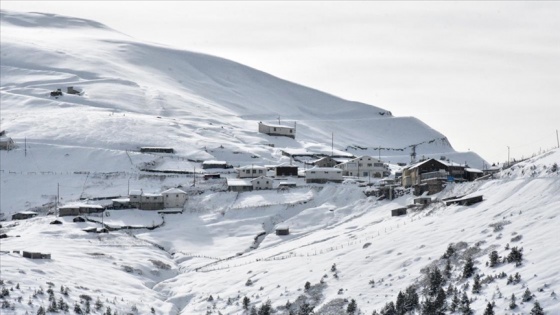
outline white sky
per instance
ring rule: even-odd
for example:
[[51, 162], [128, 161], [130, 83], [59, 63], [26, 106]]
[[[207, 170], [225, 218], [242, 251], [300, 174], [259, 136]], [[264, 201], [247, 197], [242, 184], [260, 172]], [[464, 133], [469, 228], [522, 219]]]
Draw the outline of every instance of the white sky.
[[509, 145], [512, 157], [519, 158], [556, 146], [556, 130], [560, 128], [560, 2], [402, 2], [262, 2], [102, 1], [1, 1], [0, 7], [6, 10], [47, 12], [96, 20], [133, 37], [182, 49], [206, 53], [230, 59], [285, 79], [348, 99], [375, 105], [392, 111], [395, 116], [414, 116], [446, 135], [457, 151], [475, 151], [490, 162], [506, 161]]

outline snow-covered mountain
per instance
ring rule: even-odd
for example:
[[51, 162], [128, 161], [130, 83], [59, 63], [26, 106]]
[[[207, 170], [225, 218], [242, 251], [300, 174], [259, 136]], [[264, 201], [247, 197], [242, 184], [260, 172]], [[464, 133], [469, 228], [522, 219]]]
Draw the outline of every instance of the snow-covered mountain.
[[[495, 179], [447, 186], [426, 209], [410, 211], [406, 216], [392, 218], [389, 211], [413, 203], [411, 194], [389, 201], [366, 197], [363, 187], [351, 182], [344, 184], [305, 185], [286, 191], [223, 192], [222, 181], [193, 181], [193, 176], [145, 173], [139, 169], [201, 170], [201, 159], [220, 159], [236, 165], [290, 163], [280, 150], [331, 152], [331, 137], [333, 133], [335, 153], [370, 154], [394, 163], [407, 162], [413, 145], [418, 155], [442, 157], [481, 168], [483, 160], [476, 154], [455, 152], [444, 136], [412, 117], [393, 117], [387, 109], [349, 101], [273, 77], [269, 74], [220, 58], [144, 43], [92, 21], [37, 13], [1, 12], [1, 128], [19, 144], [15, 150], [0, 152], [0, 210], [7, 215], [22, 210], [35, 210], [42, 214], [29, 220], [1, 222], [0, 277], [2, 314], [33, 314], [52, 305], [51, 295], [59, 307], [68, 304], [70, 315], [89, 306], [93, 315], [110, 312], [141, 314], [249, 314], [252, 306], [259, 309], [268, 299], [277, 314], [299, 313], [306, 303], [318, 314], [344, 314], [353, 298], [363, 315], [379, 311], [409, 287], [419, 295], [419, 301], [432, 300], [426, 275], [433, 275], [436, 266], [444, 273], [448, 260], [450, 267], [444, 288], [452, 287], [445, 301], [451, 308], [454, 292], [467, 293], [474, 314], [483, 314], [488, 302], [495, 302], [495, 314], [528, 314], [537, 299], [547, 314], [560, 314], [556, 293], [560, 290], [560, 247], [558, 231], [560, 150], [551, 151], [502, 171]], [[73, 222], [71, 217], [58, 218], [63, 224], [53, 225], [54, 217], [45, 213], [53, 207], [58, 193], [62, 203], [97, 197], [126, 195], [129, 189], [157, 192], [180, 185], [190, 194], [182, 214], [159, 215], [139, 210], [108, 210], [103, 222], [111, 226], [148, 227], [100, 234], [83, 232], [85, 228], [99, 227], [100, 217], [90, 216], [91, 222]], [[257, 122], [279, 122], [298, 125], [296, 139], [272, 137], [257, 132]], [[495, 266], [486, 265], [492, 251], [506, 258], [513, 247], [524, 249], [520, 265], [502, 260]], [[482, 195], [485, 201], [471, 206], [445, 205], [441, 198]], [[473, 293], [474, 275], [463, 279], [463, 269], [470, 256], [483, 287]], [[177, 152], [172, 155], [141, 154], [139, 146], [170, 146]], [[82, 95], [49, 96], [50, 91], [71, 86], [83, 91]], [[51, 253], [49, 260], [26, 259], [14, 251]], [[273, 232], [278, 223], [290, 226], [290, 236], [278, 236]], [[510, 309], [512, 293], [517, 297], [517, 307]], [[527, 288], [531, 293], [529, 302], [522, 299]], [[447, 258], [441, 258], [450, 247], [454, 252]]]
[[[122, 34], [96, 22], [47, 14], [32, 13], [26, 14], [1, 11], [2, 41], [1, 75], [2, 89], [2, 128], [8, 130], [13, 138], [44, 143], [122, 150], [135, 150], [140, 146], [168, 146], [176, 148], [180, 155], [196, 159], [213, 158], [205, 149], [222, 146], [231, 151], [251, 152], [271, 161], [275, 150], [263, 145], [274, 142], [278, 147], [303, 148], [316, 152], [330, 152], [332, 134], [336, 149], [343, 150], [352, 147], [370, 148], [377, 155], [377, 148], [382, 147], [381, 155], [391, 161], [409, 162], [410, 145], [419, 144], [416, 153], [440, 155], [481, 168], [483, 160], [475, 153], [456, 153], [443, 135], [413, 117], [393, 117], [388, 110], [361, 103], [349, 101], [286, 81], [234, 62], [216, 57], [145, 43]], [[296, 141], [279, 140], [257, 133], [257, 122], [277, 123], [279, 118], [281, 124], [297, 125]], [[84, 91], [82, 96], [66, 94], [58, 99], [49, 96], [49, 92], [61, 87], [65, 92], [67, 85]], [[368, 153], [359, 149], [355, 154]]]

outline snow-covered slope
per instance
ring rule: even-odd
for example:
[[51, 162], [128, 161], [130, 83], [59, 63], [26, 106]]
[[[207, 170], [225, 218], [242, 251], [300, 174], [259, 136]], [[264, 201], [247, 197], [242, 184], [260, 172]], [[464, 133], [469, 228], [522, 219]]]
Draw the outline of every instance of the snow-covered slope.
[[[417, 148], [418, 154], [453, 154], [454, 150], [444, 136], [413, 117], [392, 117], [386, 109], [344, 100], [328, 94], [291, 83], [234, 62], [216, 57], [144, 43], [126, 36], [96, 22], [40, 13], [18, 13], [1, 11], [2, 41], [1, 75], [2, 127], [21, 143], [23, 139], [48, 143], [77, 145], [121, 150], [153, 145], [175, 147], [180, 154], [199, 159], [210, 158], [203, 148], [223, 146], [231, 150], [256, 152], [269, 159], [272, 149], [263, 148], [263, 144], [276, 142], [276, 138], [257, 133], [257, 125], [259, 121], [297, 124], [296, 141], [286, 143], [281, 140], [276, 144], [286, 147], [325, 147], [329, 151], [333, 132], [335, 146], [343, 150], [350, 146], [399, 149], [405, 150], [385, 150], [381, 153], [394, 161], [409, 159], [410, 145], [424, 143]], [[48, 96], [51, 90], [73, 86], [84, 91], [82, 96], [66, 94], [57, 99]], [[477, 167], [482, 167], [482, 159], [475, 154], [466, 153], [456, 157], [461, 162], [467, 160]]]

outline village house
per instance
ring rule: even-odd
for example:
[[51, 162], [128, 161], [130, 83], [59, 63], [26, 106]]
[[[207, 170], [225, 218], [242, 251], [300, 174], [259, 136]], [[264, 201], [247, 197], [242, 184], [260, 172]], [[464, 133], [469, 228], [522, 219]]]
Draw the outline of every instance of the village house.
[[329, 156], [326, 157], [323, 157], [319, 159], [308, 162], [308, 164], [314, 165], [316, 167], [320, 167], [324, 168], [325, 167], [329, 167], [327, 168], [333, 167], [341, 163]]
[[144, 210], [160, 210], [164, 209], [164, 202], [162, 194], [149, 194], [145, 193], [141, 190], [131, 190], [129, 194], [130, 205], [139, 209]]
[[390, 170], [387, 164], [383, 163], [381, 160], [373, 158], [369, 156], [361, 156], [361, 157], [353, 159], [335, 166], [334, 167], [343, 170], [343, 176], [350, 176], [367, 177], [380, 178], [385, 177], [390, 175]]
[[295, 139], [296, 130], [294, 124], [294, 127], [279, 125], [265, 124], [259, 121], [258, 128], [259, 133], [263, 133], [272, 136], [282, 136], [289, 137]]
[[38, 213], [31, 211], [22, 211], [12, 215], [12, 220], [21, 220], [28, 219], [34, 217], [38, 215]]
[[268, 177], [262, 176], [261, 176], [251, 180], [251, 181], [253, 188], [253, 190], [259, 190], [272, 189], [273, 187], [273, 179]]
[[252, 191], [253, 189], [253, 184], [249, 180], [233, 178], [227, 178], [228, 191], [237, 192], [241, 192]]
[[298, 175], [298, 167], [296, 166], [287, 165], [283, 166], [276, 166], [275, 168], [276, 172], [276, 176], [293, 176], [297, 177]]
[[180, 189], [176, 188], [172, 188], [162, 192], [164, 203], [164, 208], [182, 208], [184, 205], [187, 199], [187, 193], [184, 191]]
[[12, 138], [7, 136], [5, 130], [1, 130], [3, 131], [0, 131], [0, 150], [10, 150], [14, 148], [15, 148], [15, 144]]
[[465, 179], [468, 181], [473, 181], [483, 176], [483, 171], [473, 168], [466, 167], [464, 170], [465, 174]]
[[209, 161], [204, 161], [202, 164], [202, 168], [205, 169], [214, 169], [218, 168], [219, 169], [224, 169], [228, 168], [227, 162], [225, 161], [207, 160]]
[[343, 181], [342, 170], [335, 168], [319, 168], [315, 167], [305, 171], [305, 177], [306, 183], [322, 183], [333, 182], [340, 183]]
[[246, 165], [248, 166], [243, 166], [235, 169], [237, 170], [239, 179], [240, 178], [255, 178], [261, 176], [265, 176], [267, 173], [267, 168], [263, 166]]

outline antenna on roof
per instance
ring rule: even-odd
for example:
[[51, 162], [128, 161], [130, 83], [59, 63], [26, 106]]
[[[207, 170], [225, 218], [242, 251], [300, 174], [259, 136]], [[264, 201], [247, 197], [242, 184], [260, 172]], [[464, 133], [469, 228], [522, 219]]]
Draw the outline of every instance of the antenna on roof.
[[416, 159], [416, 143], [415, 145], [411, 145], [412, 152], [411, 153], [411, 164], [415, 163]]

